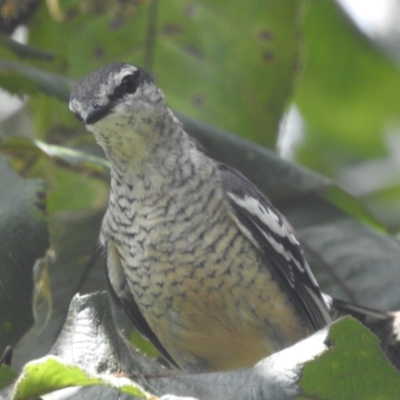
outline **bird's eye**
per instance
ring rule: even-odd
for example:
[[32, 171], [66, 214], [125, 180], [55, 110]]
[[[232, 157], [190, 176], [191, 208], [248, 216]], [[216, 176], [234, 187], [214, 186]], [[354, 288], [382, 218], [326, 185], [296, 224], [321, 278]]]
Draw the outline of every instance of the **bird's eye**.
[[120, 86], [123, 91], [123, 92], [132, 94], [135, 93], [138, 87], [138, 80], [135, 75], [131, 74], [130, 75], [126, 75], [122, 80]]
[[124, 76], [121, 81], [117, 87], [115, 87], [114, 91], [108, 95], [108, 100], [112, 103], [114, 103], [122, 100], [125, 95], [135, 93], [139, 87], [142, 80], [142, 74], [140, 70], [138, 70], [130, 74]]

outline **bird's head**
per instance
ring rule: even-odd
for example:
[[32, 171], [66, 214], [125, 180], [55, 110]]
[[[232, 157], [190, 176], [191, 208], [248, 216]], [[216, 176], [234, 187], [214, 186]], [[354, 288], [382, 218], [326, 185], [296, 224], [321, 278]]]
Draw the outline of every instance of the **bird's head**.
[[94, 134], [98, 142], [112, 161], [122, 157], [125, 161], [141, 155], [143, 157], [151, 138], [157, 136], [157, 128], [160, 119], [168, 113], [162, 92], [157, 88], [149, 74], [137, 67], [126, 63], [112, 63], [92, 72], [75, 85], [70, 95], [69, 107], [76, 117], [85, 124], [86, 128]]
[[131, 117], [135, 114], [143, 115], [144, 114], [154, 113], [158, 103], [163, 103], [163, 95], [155, 85], [150, 75], [143, 70], [130, 64], [122, 63], [111, 63], [91, 73], [77, 83], [71, 92], [70, 97], [69, 107], [78, 119], [85, 123], [86, 127], [92, 127], [109, 117], [122, 117], [126, 116]]

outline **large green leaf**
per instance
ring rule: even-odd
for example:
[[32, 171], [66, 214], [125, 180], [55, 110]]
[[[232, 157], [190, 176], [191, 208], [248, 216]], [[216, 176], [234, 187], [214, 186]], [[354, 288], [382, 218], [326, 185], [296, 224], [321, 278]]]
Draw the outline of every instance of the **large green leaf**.
[[329, 333], [328, 342], [331, 348], [314, 360], [305, 365], [302, 378], [300, 384], [305, 392], [298, 400], [314, 399], [335, 400], [374, 399], [381, 399], [394, 400], [400, 398], [400, 374], [387, 360], [379, 346], [379, 340], [358, 322], [349, 317], [333, 325]]
[[128, 378], [127, 374], [132, 367], [131, 354], [130, 350], [117, 334], [108, 302], [107, 296], [100, 294], [95, 294], [90, 296], [82, 297], [77, 296], [71, 304], [70, 313], [59, 338], [52, 351], [56, 356], [52, 355], [31, 362], [24, 366], [21, 376], [16, 383], [10, 396], [10, 400], [28, 400], [61, 389], [74, 386], [84, 386], [103, 385], [140, 398], [151, 399], [155, 398], [149, 394]]
[[97, 374], [91, 375], [79, 366], [66, 364], [59, 358], [53, 356], [49, 356], [38, 360], [33, 361], [24, 366], [22, 377], [17, 381], [14, 389], [9, 398], [11, 400], [27, 400], [62, 389], [78, 386], [88, 386], [103, 385], [131, 395], [136, 398], [153, 400], [156, 398], [146, 392], [132, 381], [127, 378], [122, 376], [118, 377], [113, 375]]
[[[274, 146], [281, 116], [292, 92], [298, 61], [302, 0], [289, 0], [283, 3], [279, 0], [258, 0], [249, 4], [237, 0], [209, 1], [191, 3], [181, 0], [154, 2], [144, 2], [134, 5], [125, 2], [99, 6], [100, 10], [88, 1], [69, 0], [62, 3], [65, 18], [62, 22], [50, 19], [44, 2], [31, 24], [30, 39], [33, 45], [53, 54], [61, 54], [68, 59], [68, 75], [77, 78], [108, 62], [123, 60], [145, 66], [153, 71], [159, 85], [166, 92], [168, 101], [174, 107], [187, 114], [204, 120], [272, 147]], [[41, 121], [37, 127], [42, 130], [49, 128], [49, 124], [57, 122], [47, 114], [50, 106], [54, 113], [59, 105], [36, 100], [32, 105], [36, 119]], [[9, 88], [13, 75], [3, 73], [0, 77], [0, 83]], [[72, 35], [79, 36], [79, 40], [65, 40]], [[153, 33], [147, 28], [153, 24], [157, 27]], [[48, 115], [46, 125], [43, 114]], [[18, 80], [14, 79], [13, 85], [17, 85]], [[152, 65], [147, 62], [151, 57]]]
[[284, 2], [278, 0], [247, 3], [240, 1], [217, 1], [210, 0], [189, 4], [183, 0], [172, 2], [160, 2], [158, 26], [161, 33], [158, 37], [154, 59], [154, 71], [160, 85], [166, 92], [169, 104], [187, 115], [209, 122], [228, 130], [269, 146], [274, 147], [280, 119], [291, 92], [296, 72], [299, 44], [298, 31], [301, 20], [300, 15], [302, 2], [291, 0]]
[[47, 224], [45, 216], [44, 191], [43, 182], [36, 180], [27, 180], [23, 179], [10, 169], [4, 157], [0, 157], [0, 311], [0, 350], [7, 345], [15, 345], [21, 337], [33, 323], [32, 310], [33, 286], [33, 267], [36, 260], [43, 256], [49, 244]]
[[47, 354], [57, 337], [65, 320], [70, 301], [75, 293], [90, 293], [96, 290], [106, 290], [104, 263], [101, 251], [97, 251], [98, 247], [98, 239], [101, 221], [104, 211], [95, 212], [88, 210], [80, 211], [59, 212], [50, 218], [49, 225], [52, 241], [52, 246], [57, 256], [50, 269], [49, 274], [50, 283], [52, 291], [53, 311], [49, 322], [42, 332], [14, 352], [13, 365], [20, 368], [29, 360], [42, 357]]
[[366, 37], [362, 34], [333, 0], [310, 0], [305, 19], [304, 30], [307, 55], [305, 67], [301, 75], [295, 99], [309, 127], [301, 159], [305, 164], [318, 169], [322, 172], [331, 174], [344, 164], [363, 158], [373, 158], [386, 153], [382, 135], [388, 124], [400, 120], [400, 73], [395, 63]]

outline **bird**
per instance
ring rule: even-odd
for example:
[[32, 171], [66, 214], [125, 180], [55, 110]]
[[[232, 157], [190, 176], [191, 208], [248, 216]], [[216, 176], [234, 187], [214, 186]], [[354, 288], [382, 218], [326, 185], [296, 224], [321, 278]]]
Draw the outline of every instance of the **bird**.
[[111, 177], [109, 202], [101, 227], [100, 242], [105, 251], [107, 279], [112, 296], [124, 309], [139, 332], [151, 341], [170, 365], [192, 373], [227, 370], [252, 366], [265, 357], [291, 345], [328, 325], [331, 321], [329, 307], [305, 259], [302, 248], [290, 223], [255, 186], [238, 171], [209, 157], [203, 147], [186, 132], [182, 124], [167, 105], [164, 95], [146, 71], [129, 63], [117, 62], [107, 65], [87, 75], [74, 86], [70, 95], [69, 108], [93, 135], [110, 162]]

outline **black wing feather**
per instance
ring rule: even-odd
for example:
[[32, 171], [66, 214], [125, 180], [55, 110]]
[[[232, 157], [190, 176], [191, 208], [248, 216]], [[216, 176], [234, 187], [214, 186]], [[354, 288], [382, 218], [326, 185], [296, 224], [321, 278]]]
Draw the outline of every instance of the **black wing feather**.
[[[281, 214], [276, 210], [268, 199], [258, 191], [256, 187], [241, 174], [237, 171], [223, 164], [219, 164], [227, 201], [231, 206], [238, 224], [246, 236], [258, 245], [261, 251], [265, 254], [276, 274], [282, 282], [288, 293], [315, 331], [321, 329], [330, 322], [329, 314], [319, 288], [304, 258], [301, 246], [294, 238], [291, 226]], [[262, 218], [264, 211], [272, 213], [282, 232], [275, 231], [268, 223], [268, 217]], [[246, 201], [251, 200], [253, 209], [246, 207]], [[254, 204], [259, 205], [259, 213], [255, 214]], [[282, 248], [277, 250], [281, 244]], [[281, 234], [286, 231], [286, 235]]]

